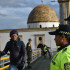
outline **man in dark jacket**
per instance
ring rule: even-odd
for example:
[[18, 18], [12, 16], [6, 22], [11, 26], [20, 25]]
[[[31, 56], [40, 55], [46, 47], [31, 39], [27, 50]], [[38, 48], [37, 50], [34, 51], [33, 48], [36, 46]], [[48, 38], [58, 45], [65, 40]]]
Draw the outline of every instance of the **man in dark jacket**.
[[11, 37], [10, 41], [8, 41], [6, 45], [4, 50], [0, 53], [1, 55], [2, 56], [6, 54], [7, 54], [8, 50], [10, 53], [10, 68], [9, 66], [10, 70], [18, 70], [16, 69], [20, 70], [24, 70], [25, 58], [25, 46], [23, 42], [23, 40], [22, 42], [18, 36], [18, 32], [16, 30], [12, 30], [10, 33], [10, 39]]
[[31, 44], [32, 40], [30, 39], [28, 39], [28, 42], [26, 46], [27, 56], [27, 58], [28, 68], [31, 68], [30, 63], [31, 63], [32, 55], [32, 51]]

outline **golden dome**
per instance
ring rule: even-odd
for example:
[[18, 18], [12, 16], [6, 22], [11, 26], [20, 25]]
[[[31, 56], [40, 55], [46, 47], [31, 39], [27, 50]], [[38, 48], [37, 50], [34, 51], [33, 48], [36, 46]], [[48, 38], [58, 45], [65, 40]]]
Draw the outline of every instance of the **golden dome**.
[[40, 5], [38, 6], [33, 9], [29, 15], [28, 19], [28, 23], [32, 23], [45, 22], [58, 22], [59, 21], [56, 13], [52, 8], [46, 5]]

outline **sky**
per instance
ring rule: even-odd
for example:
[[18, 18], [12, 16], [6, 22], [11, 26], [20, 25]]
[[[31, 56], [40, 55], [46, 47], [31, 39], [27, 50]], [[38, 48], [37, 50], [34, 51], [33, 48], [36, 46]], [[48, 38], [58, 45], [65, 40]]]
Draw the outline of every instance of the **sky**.
[[[27, 22], [29, 14], [33, 9], [35, 7], [41, 4], [42, 4], [41, 0], [0, 0], [0, 30], [3, 29], [18, 29], [27, 28]], [[50, 2], [55, 0], [43, 0], [43, 4], [50, 6], [53, 10], [54, 9], [57, 14], [57, 15], [59, 19], [59, 5], [57, 1], [57, 0], [54, 1], [56, 2]]]

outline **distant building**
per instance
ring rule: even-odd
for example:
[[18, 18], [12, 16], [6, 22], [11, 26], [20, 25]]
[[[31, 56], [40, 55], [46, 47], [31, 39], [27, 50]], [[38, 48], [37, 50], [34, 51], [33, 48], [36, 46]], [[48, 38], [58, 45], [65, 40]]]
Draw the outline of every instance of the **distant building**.
[[34, 8], [29, 15], [27, 24], [28, 28], [43, 28], [54, 27], [58, 27], [59, 25], [59, 21], [57, 15], [54, 10], [50, 7], [46, 5], [42, 5], [44, 4], [40, 5]]
[[70, 15], [70, 0], [58, 0], [59, 4], [60, 14], [60, 23], [63, 24], [67, 24], [67, 22], [63, 20], [66, 18]]

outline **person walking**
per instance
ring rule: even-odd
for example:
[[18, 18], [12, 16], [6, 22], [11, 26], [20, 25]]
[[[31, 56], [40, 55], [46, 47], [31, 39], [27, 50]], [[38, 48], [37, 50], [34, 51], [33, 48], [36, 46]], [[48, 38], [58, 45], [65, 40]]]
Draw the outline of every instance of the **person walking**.
[[43, 53], [45, 58], [47, 55], [48, 52], [50, 59], [51, 57], [51, 55], [49, 51], [49, 47], [46, 47], [48, 46], [44, 44], [43, 47]]
[[55, 35], [55, 38], [54, 39], [56, 43], [56, 46], [60, 46], [60, 50], [59, 51], [53, 58], [50, 65], [50, 70], [70, 70], [70, 26], [68, 25], [59, 25], [59, 27], [54, 31], [48, 33], [51, 35]]
[[32, 40], [30, 39], [28, 39], [28, 42], [26, 46], [27, 56], [27, 57], [28, 69], [32, 68], [31, 67], [30, 62], [31, 64], [32, 56], [32, 51], [31, 44]]
[[8, 50], [10, 53], [10, 65], [9, 69], [12, 70], [24, 70], [25, 66], [25, 46], [23, 41], [21, 41], [18, 35], [18, 34], [17, 30], [12, 30], [10, 33], [10, 39], [11, 37], [10, 41], [8, 41], [6, 45], [4, 50], [2, 51], [0, 51], [0, 55], [1, 53], [0, 57], [6, 54], [7, 54]]

